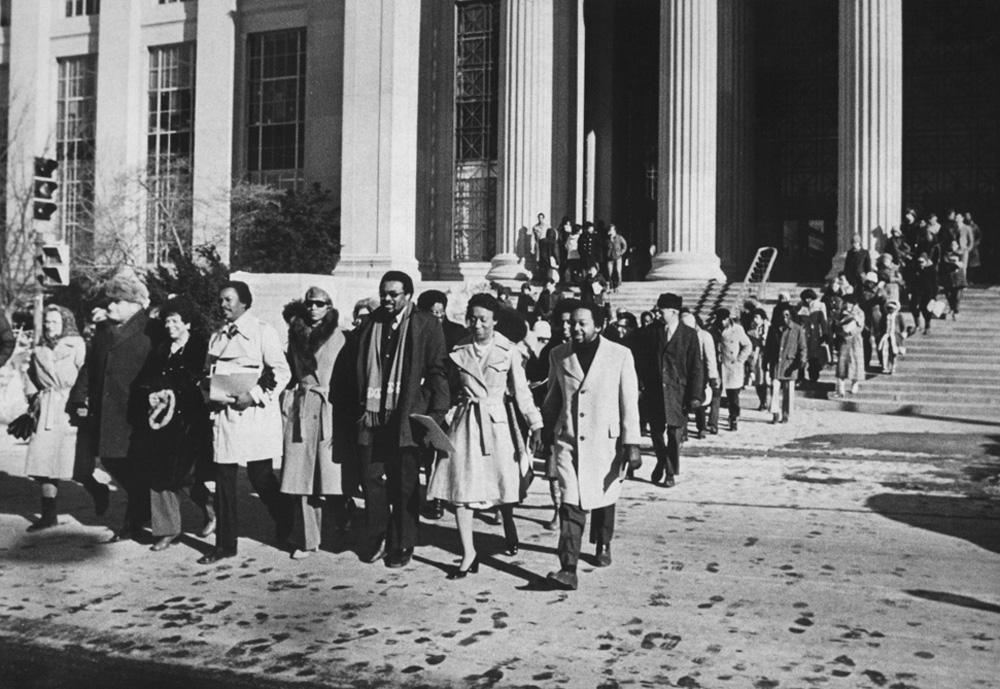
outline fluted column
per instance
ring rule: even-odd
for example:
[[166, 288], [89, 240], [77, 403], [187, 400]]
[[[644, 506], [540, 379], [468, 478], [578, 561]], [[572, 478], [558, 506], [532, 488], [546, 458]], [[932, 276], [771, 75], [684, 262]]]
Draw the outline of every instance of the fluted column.
[[731, 279], [742, 279], [753, 255], [755, 238], [754, 225], [753, 153], [754, 145], [754, 86], [752, 5], [745, 0], [719, 0], [718, 128], [717, 203], [717, 247], [724, 268]]
[[660, 35], [660, 97], [657, 202], [657, 248], [647, 280], [724, 278], [715, 249], [716, 226], [717, 78], [718, 21], [716, 0], [661, 0]]
[[415, 253], [416, 213], [416, 184], [420, 17], [420, 3], [388, 0], [346, 0], [344, 7], [343, 94], [341, 199], [341, 237], [343, 249], [335, 274], [339, 276], [377, 278], [388, 268], [401, 269], [416, 273], [418, 266]]
[[496, 235], [497, 251], [487, 277], [491, 279], [527, 279], [530, 275], [524, 264], [524, 250], [518, 256], [519, 242], [536, 222], [537, 214], [541, 212], [551, 217], [552, 158], [552, 59], [553, 6], [550, 0], [503, 0], [501, 9], [500, 138], [498, 224]]
[[840, 0], [839, 83], [839, 150], [838, 253], [834, 263], [834, 272], [840, 269], [854, 234], [860, 235], [863, 246], [873, 252], [877, 251], [882, 234], [901, 221], [902, 114], [902, 0]]

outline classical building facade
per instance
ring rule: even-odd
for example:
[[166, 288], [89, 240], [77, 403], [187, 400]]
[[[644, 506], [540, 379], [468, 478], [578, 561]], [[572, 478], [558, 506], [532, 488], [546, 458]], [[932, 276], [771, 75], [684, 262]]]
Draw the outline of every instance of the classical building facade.
[[161, 260], [170, 241], [227, 244], [227, 188], [237, 178], [294, 188], [314, 182], [329, 190], [341, 211], [342, 257], [336, 274], [367, 277], [392, 266], [421, 272], [425, 278], [524, 275], [525, 232], [542, 212], [554, 226], [562, 219], [614, 222], [633, 247], [626, 276], [637, 279], [740, 277], [758, 245], [779, 247], [778, 273], [790, 279], [819, 279], [858, 232], [873, 251], [883, 231], [898, 223], [905, 204], [940, 213], [950, 206], [972, 211], [988, 235], [1000, 220], [1000, 3], [989, 0], [289, 0], [3, 0], [0, 14], [0, 124], [5, 132], [7, 213], [37, 154], [60, 159], [61, 198], [56, 227], [78, 252], [88, 252], [103, 224], [100, 213], [131, 171], [141, 172], [144, 232], [135, 250], [149, 262]]

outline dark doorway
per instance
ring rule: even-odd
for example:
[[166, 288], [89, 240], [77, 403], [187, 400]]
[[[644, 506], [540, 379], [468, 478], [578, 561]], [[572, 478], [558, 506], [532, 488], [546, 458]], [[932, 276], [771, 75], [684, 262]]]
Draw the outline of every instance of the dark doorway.
[[780, 253], [771, 278], [781, 280], [812, 281], [824, 278], [837, 245], [836, 233], [838, 169], [838, 0], [759, 0], [754, 4], [755, 50], [756, 175], [755, 180], [757, 245], [776, 246]]

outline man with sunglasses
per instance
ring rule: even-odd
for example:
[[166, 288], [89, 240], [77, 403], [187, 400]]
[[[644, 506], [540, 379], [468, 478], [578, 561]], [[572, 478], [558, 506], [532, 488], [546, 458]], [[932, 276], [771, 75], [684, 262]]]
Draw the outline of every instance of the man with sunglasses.
[[410, 419], [413, 414], [428, 415], [440, 425], [449, 407], [450, 397], [445, 368], [445, 342], [441, 323], [432, 315], [414, 308], [412, 301], [414, 290], [412, 278], [402, 271], [389, 271], [381, 278], [379, 288], [380, 306], [360, 331], [357, 364], [360, 416], [358, 423], [359, 461], [365, 500], [368, 552], [362, 554], [366, 562], [373, 563], [385, 559], [387, 567], [403, 567], [410, 562], [417, 539], [420, 499], [418, 490], [421, 426]]

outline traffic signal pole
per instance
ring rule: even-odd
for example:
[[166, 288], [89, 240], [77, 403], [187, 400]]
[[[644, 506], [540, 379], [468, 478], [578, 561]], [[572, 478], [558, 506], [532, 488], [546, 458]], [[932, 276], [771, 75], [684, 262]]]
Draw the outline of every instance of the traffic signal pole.
[[33, 342], [36, 346], [41, 342], [44, 320], [45, 287], [67, 285], [69, 278], [69, 253], [67, 244], [52, 241], [55, 237], [51, 230], [51, 219], [57, 208], [55, 193], [59, 185], [55, 178], [55, 172], [58, 167], [58, 161], [43, 157], [34, 157], [33, 203], [33, 219], [35, 232], [36, 254], [36, 286], [33, 301], [33, 317], [34, 327]]

